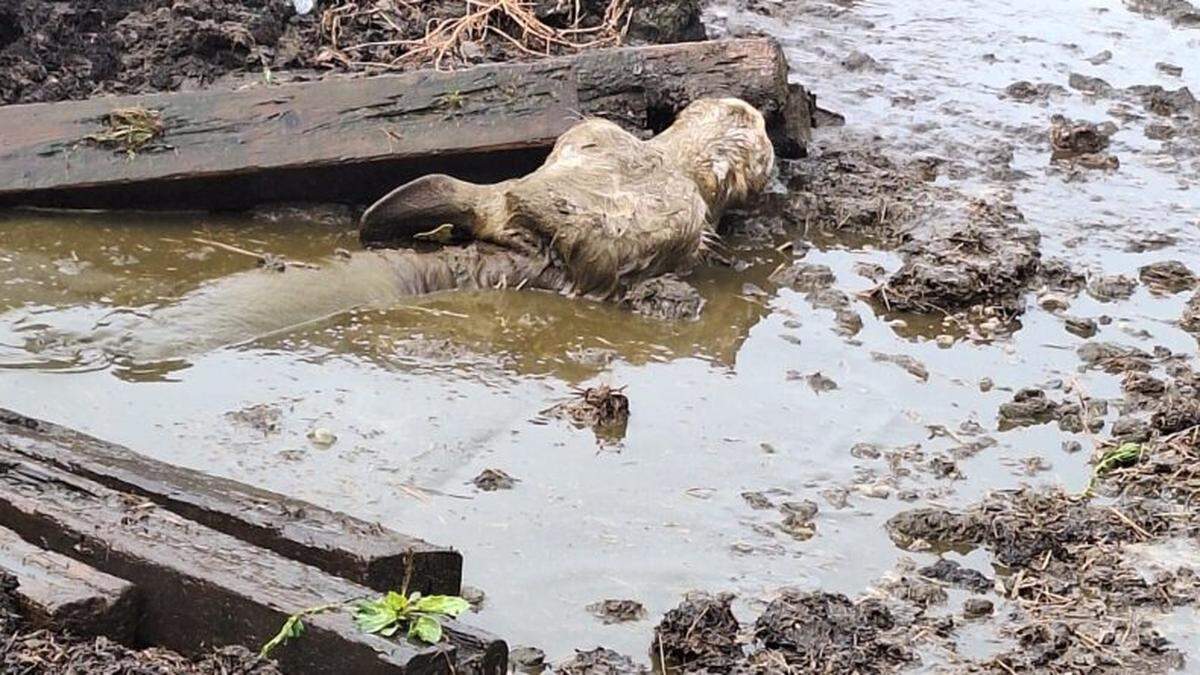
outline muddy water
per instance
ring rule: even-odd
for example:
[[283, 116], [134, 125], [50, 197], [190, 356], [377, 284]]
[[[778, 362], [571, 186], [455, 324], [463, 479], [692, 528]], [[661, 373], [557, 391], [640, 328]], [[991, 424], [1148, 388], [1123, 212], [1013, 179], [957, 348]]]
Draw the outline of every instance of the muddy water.
[[[731, 239], [747, 270], [708, 270], [696, 281], [710, 304], [696, 324], [655, 323], [606, 306], [535, 293], [501, 292], [433, 296], [416, 303], [295, 317], [296, 327], [200, 354], [160, 361], [131, 361], [85, 338], [133, 314], [149, 314], [213, 280], [254, 267], [253, 259], [194, 241], [197, 237], [320, 264], [353, 242], [349, 225], [259, 221], [206, 215], [6, 213], [0, 216], [0, 400], [4, 405], [120, 442], [155, 457], [283, 491], [464, 550], [467, 582], [488, 593], [477, 622], [520, 644], [542, 646], [553, 661], [599, 644], [644, 657], [654, 620], [691, 588], [735, 591], [746, 616], [781, 584], [857, 594], [901, 557], [880, 527], [896, 511], [925, 503], [966, 504], [991, 489], [1027, 483], [1085, 487], [1092, 438], [1045, 425], [997, 433], [997, 407], [1023, 386], [1072, 383], [1095, 398], [1119, 395], [1116, 377], [1079, 371], [1076, 337], [1032, 299], [1015, 335], [986, 342], [935, 340], [945, 329], [937, 318], [882, 316], [863, 300], [854, 302], [865, 326], [853, 339], [838, 334], [833, 314], [765, 280], [788, 257], [769, 245]], [[767, 32], [784, 40], [796, 77], [849, 121], [845, 130], [817, 130], [817, 145], [868, 141], [888, 153], [942, 158], [951, 168], [939, 180], [977, 194], [1012, 193], [1028, 224], [1043, 233], [1042, 256], [1062, 256], [1084, 272], [1134, 275], [1142, 264], [1174, 258], [1200, 270], [1199, 141], [1154, 142], [1142, 135], [1149, 118], [1111, 117], [1122, 105], [1069, 90], [1044, 102], [1022, 103], [998, 95], [1016, 79], [1065, 85], [1071, 71], [1104, 78], [1116, 87], [1152, 83], [1200, 90], [1200, 34], [1102, 2], [773, 3], [763, 0], [753, 11], [722, 5], [709, 10], [711, 33]], [[1175, 327], [1185, 296], [1157, 296], [1141, 286], [1129, 301], [1103, 304], [1083, 294], [1069, 307], [1071, 316], [1112, 317], [1097, 339], [1195, 355], [1196, 341]], [[1050, 167], [1047, 131], [1052, 113], [1119, 124], [1112, 147], [1121, 169], [1073, 175]], [[625, 438], [615, 445], [540, 414], [580, 384], [626, 385], [633, 412]], [[840, 289], [853, 294], [874, 284], [854, 271], [857, 262], [899, 267], [899, 257], [856, 239], [814, 238], [806, 261], [831, 266]], [[811, 500], [819, 505], [815, 537], [801, 542], [778, 529], [779, 511], [753, 509], [742, 492], [765, 492], [773, 502]], [[651, 620], [604, 626], [584, 606], [609, 597], [644, 602]], [[512, 491], [480, 493], [469, 482], [484, 468], [500, 468], [520, 480]], [[238, 422], [227, 414], [263, 403], [280, 411], [275, 432]], [[871, 353], [910, 355], [926, 365], [927, 382]], [[1171, 633], [1195, 656], [1194, 614], [1180, 615]], [[988, 630], [966, 634], [964, 652], [981, 657], [996, 648]], [[976, 434], [972, 421], [998, 443], [970, 456], [953, 451]], [[339, 440], [322, 450], [304, 438], [315, 426], [330, 429]], [[923, 469], [933, 456], [954, 460], [958, 471], [946, 478]], [[870, 55], [880, 67], [852, 70], [840, 64], [855, 50]], [[816, 392], [806, 378], [819, 371], [838, 388]], [[1174, 242], [1139, 254], [1149, 236], [1164, 234]], [[1181, 78], [1158, 71], [1158, 60], [1185, 67]], [[1084, 60], [1104, 49], [1114, 57], [1100, 66]], [[153, 339], [169, 344], [192, 336], [168, 332]], [[981, 568], [989, 561], [976, 553], [963, 562]], [[885, 455], [857, 449], [860, 443], [876, 443]], [[992, 171], [1009, 149], [1008, 171]], [[1062, 449], [1078, 440], [1085, 452]]]

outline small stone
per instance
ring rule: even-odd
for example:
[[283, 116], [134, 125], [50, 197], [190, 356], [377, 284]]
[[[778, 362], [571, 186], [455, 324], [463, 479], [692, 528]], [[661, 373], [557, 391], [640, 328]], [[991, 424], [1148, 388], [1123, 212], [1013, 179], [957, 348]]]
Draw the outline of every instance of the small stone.
[[1039, 304], [1044, 310], [1053, 312], [1067, 309], [1070, 304], [1069, 299], [1063, 295], [1055, 293], [1047, 293], [1039, 298]]
[[1073, 334], [1086, 339], [1095, 336], [1098, 331], [1098, 326], [1096, 321], [1088, 318], [1069, 317], [1064, 320], [1064, 326], [1067, 331]]
[[963, 615], [967, 618], [978, 618], [991, 615], [994, 610], [994, 606], [992, 602], [984, 598], [977, 598], [973, 597], [964, 601], [963, 608]]
[[1183, 68], [1180, 66], [1164, 62], [1157, 62], [1155, 65], [1157, 70], [1171, 76], [1177, 77], [1181, 76], [1183, 72]]
[[817, 503], [811, 500], [806, 499], [799, 501], [789, 501], [781, 504], [780, 509], [785, 513], [806, 520], [810, 520], [815, 517], [819, 510]]
[[545, 664], [545, 653], [540, 649], [534, 647], [522, 646], [516, 646], [509, 650], [509, 662], [519, 669], [541, 669]]
[[319, 427], [313, 429], [308, 432], [307, 437], [313, 444], [321, 448], [329, 448], [338, 441], [336, 435], [328, 429]]
[[955, 343], [955, 339], [952, 335], [946, 334], [937, 335], [936, 343], [940, 348], [947, 349], [953, 347]]
[[835, 381], [819, 372], [815, 372], [807, 376], [807, 382], [810, 388], [816, 393], [824, 393], [838, 389], [838, 385]]
[[979, 383], [979, 387], [980, 391], [985, 393], [990, 391], [995, 387], [994, 382], [990, 377], [985, 377], [980, 379]]

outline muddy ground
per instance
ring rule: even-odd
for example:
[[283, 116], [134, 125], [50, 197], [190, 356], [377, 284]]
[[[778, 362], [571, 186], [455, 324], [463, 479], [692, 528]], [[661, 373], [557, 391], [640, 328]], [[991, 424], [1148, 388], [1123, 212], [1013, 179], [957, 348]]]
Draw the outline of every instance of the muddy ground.
[[67, 3], [48, 0], [8, 0], [0, 10], [0, 103], [49, 102], [104, 94], [139, 93], [315, 78], [332, 75], [394, 72], [429, 66], [448, 67], [519, 59], [549, 53], [569, 53], [587, 46], [685, 41], [704, 38], [698, 3], [693, 0], [623, 3], [624, 11], [608, 13], [608, 1], [512, 3], [513, 11], [500, 10], [469, 25], [453, 23], [467, 13], [462, 1], [405, 2], [395, 0], [367, 3], [322, 0], [307, 14], [297, 15], [291, 0], [87, 0]]
[[[637, 673], [664, 661], [683, 671], [1089, 673], [1189, 671], [1198, 663], [1200, 424], [1195, 360], [1200, 329], [1200, 219], [1192, 197], [1200, 187], [1199, 35], [1188, 3], [912, 3], [748, 0], [705, 7], [710, 35], [773, 34], [783, 42], [795, 73], [825, 109], [808, 159], [781, 163], [779, 180], [762, 202], [732, 217], [724, 248], [733, 263], [684, 280], [700, 294], [672, 301], [695, 319], [668, 322], [606, 306], [513, 292], [443, 296], [406, 307], [364, 308], [195, 358], [155, 364], [114, 361], [102, 351], [46, 337], [112, 323], [112, 313], [143, 312], [254, 263], [192, 241], [193, 234], [315, 263], [354, 243], [349, 216], [308, 224], [303, 238], [281, 217], [0, 214], [0, 320], [1, 393], [8, 404], [184, 464], [295, 494], [465, 550], [468, 580], [488, 591], [473, 620], [509, 638], [528, 667], [571, 673]], [[232, 66], [174, 62], [171, 72], [194, 74], [155, 85], [142, 59], [122, 76], [59, 87], [47, 78], [7, 99], [186, 86], [271, 71], [365, 72], [369, 66], [280, 47], [318, 21], [283, 12], [275, 42], [256, 40]], [[377, 40], [382, 29], [364, 15], [346, 21], [339, 46]], [[305, 439], [314, 427], [333, 429], [339, 441], [319, 449]], [[341, 49], [379, 63], [398, 54]], [[212, 11], [239, 11], [248, 4], [207, 2]], [[668, 297], [666, 283], [646, 290], [646, 299]], [[492, 58], [469, 46], [457, 58]]]

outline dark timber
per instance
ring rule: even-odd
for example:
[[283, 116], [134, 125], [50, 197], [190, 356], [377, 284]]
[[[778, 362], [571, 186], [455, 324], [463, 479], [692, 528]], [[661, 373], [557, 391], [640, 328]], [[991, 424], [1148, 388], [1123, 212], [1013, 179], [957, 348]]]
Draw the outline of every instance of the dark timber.
[[76, 560], [39, 548], [23, 540], [13, 531], [0, 526], [0, 569], [14, 575], [19, 583], [16, 593], [26, 618], [33, 627], [64, 630], [76, 635], [103, 635], [127, 644], [133, 640], [140, 612], [139, 600], [131, 583], [104, 573]]
[[378, 590], [401, 589], [411, 560], [409, 590], [430, 594], [459, 594], [463, 559], [458, 552], [390, 531], [380, 526], [264, 490], [150, 459], [126, 448], [53, 424], [0, 408], [0, 448], [48, 464], [120, 491], [134, 494], [186, 518], [293, 559]]
[[[538, 164], [553, 141], [583, 115], [605, 116], [646, 134], [667, 127], [677, 112], [696, 98], [718, 96], [742, 97], [764, 112], [778, 152], [785, 156], [802, 155], [810, 124], [811, 97], [799, 87], [788, 84], [788, 68], [779, 44], [766, 38], [599, 50], [531, 63], [487, 65], [450, 73], [425, 71], [355, 80], [337, 79], [230, 91], [218, 90], [91, 99], [87, 101], [0, 107], [0, 204], [73, 207], [240, 208], [271, 201], [310, 200], [368, 202], [408, 179], [438, 171], [484, 182], [526, 173]], [[161, 111], [165, 136], [134, 154], [99, 146], [88, 137], [106, 131], [102, 120], [112, 110], [133, 107]]]
[[[235, 644], [258, 645], [272, 637], [290, 613], [309, 607], [376, 595], [374, 591], [247, 543], [181, 517], [149, 501], [107, 487], [5, 449], [0, 449], [0, 521], [24, 539], [135, 583], [142, 598], [142, 616], [135, 635], [138, 643], [163, 646], [192, 655], [216, 646]], [[501, 674], [506, 670], [507, 648], [503, 642], [457, 623], [450, 639], [437, 646], [419, 646], [362, 633], [354, 626], [348, 611], [319, 613], [306, 617], [304, 635], [274, 652], [285, 672], [375, 674], [476, 672]]]

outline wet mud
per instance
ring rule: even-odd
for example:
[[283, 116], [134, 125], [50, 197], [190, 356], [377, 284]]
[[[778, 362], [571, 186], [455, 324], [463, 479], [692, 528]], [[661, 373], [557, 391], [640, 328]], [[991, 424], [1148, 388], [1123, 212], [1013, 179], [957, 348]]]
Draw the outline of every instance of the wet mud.
[[[808, 158], [781, 162], [778, 179], [761, 201], [727, 217], [718, 263], [687, 277], [641, 284], [622, 307], [515, 289], [475, 291], [333, 308], [329, 317], [239, 343], [169, 330], [134, 336], [148, 343], [200, 345], [138, 365], [54, 337], [122, 327], [127, 314], [155, 316], [232, 274], [275, 274], [282, 316], [306, 269], [258, 270], [256, 261], [194, 240], [222, 241], [300, 264], [326, 265], [356, 251], [351, 215], [284, 208], [257, 216], [0, 213], [0, 392], [11, 407], [88, 430], [161, 458], [280, 490], [463, 549], [470, 581], [489, 593], [472, 620], [508, 638], [530, 667], [573, 673], [682, 672], [804, 672], [1156, 673], [1196, 667], [1198, 435], [1196, 357], [1200, 325], [1200, 237], [1192, 195], [1200, 186], [1200, 137], [1194, 40], [1187, 3], [940, 3], [746, 2], [706, 4], [706, 29], [712, 36], [769, 34], [782, 40], [797, 79], [815, 91], [822, 109]], [[367, 72], [352, 59], [397, 57], [387, 46], [348, 50], [315, 67], [306, 51], [287, 58], [282, 43], [317, 19], [289, 17], [271, 54], [233, 47], [237, 68], [197, 66], [196, 83], [233, 76], [293, 78], [314, 67], [333, 73]], [[353, 47], [394, 34], [374, 17], [345, 15], [339, 45]], [[59, 75], [18, 96], [83, 95], [96, 81]], [[459, 45], [451, 59], [497, 59], [486, 45]], [[1, 17], [0, 55], [26, 43]], [[306, 438], [317, 427], [339, 439], [325, 448]]]
[[631, 2], [620, 16], [607, 16], [608, 2], [537, 2], [514, 13], [498, 11], [483, 21], [459, 26], [455, 21], [467, 13], [462, 3], [449, 1], [415, 3], [386, 1], [367, 8], [359, 3], [320, 0], [308, 14], [298, 15], [291, 0], [101, 0], [63, 3], [46, 0], [13, 0], [0, 9], [0, 103], [27, 103], [79, 99], [101, 94], [123, 94], [194, 89], [210, 86], [240, 86], [337, 75], [393, 72], [434, 65], [446, 67], [515, 60], [547, 53], [569, 53], [592, 43], [662, 43], [704, 39], [698, 2]]

